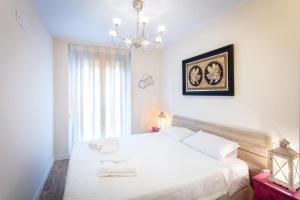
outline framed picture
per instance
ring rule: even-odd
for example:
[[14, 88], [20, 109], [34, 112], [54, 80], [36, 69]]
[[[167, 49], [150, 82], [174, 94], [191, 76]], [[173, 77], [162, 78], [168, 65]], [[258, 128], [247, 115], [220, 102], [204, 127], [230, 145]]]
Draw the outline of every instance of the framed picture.
[[234, 48], [233, 44], [227, 46], [199, 55], [182, 61], [182, 75], [183, 95], [210, 95], [229, 96], [233, 96], [234, 94]]

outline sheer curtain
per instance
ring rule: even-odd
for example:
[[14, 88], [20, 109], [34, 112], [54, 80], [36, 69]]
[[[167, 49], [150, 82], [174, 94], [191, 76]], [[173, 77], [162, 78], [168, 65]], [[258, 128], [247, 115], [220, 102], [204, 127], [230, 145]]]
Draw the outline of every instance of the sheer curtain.
[[69, 73], [69, 151], [75, 143], [83, 141], [100, 138], [121, 136], [130, 134], [130, 55], [128, 51], [119, 49], [74, 45], [69, 45], [69, 58], [70, 62]]

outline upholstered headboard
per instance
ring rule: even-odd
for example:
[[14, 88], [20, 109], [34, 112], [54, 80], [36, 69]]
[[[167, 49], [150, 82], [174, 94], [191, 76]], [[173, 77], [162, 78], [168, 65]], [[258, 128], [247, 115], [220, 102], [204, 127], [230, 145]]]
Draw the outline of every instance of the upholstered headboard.
[[249, 168], [250, 175], [251, 177], [259, 172], [263, 169], [268, 168], [269, 164], [268, 151], [271, 146], [271, 139], [269, 136], [257, 132], [228, 127], [196, 120], [174, 115], [172, 121], [172, 125], [177, 126], [188, 128], [194, 131], [202, 130], [239, 143], [240, 147], [238, 153], [238, 158], [244, 160], [248, 164]]

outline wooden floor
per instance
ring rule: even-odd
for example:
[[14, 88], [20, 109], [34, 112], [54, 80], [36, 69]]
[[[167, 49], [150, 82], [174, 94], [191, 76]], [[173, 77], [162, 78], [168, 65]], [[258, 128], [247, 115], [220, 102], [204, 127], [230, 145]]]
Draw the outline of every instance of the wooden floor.
[[69, 160], [62, 160], [60, 161], [56, 161], [53, 166], [50, 173], [46, 183], [41, 194], [40, 199], [41, 200], [62, 200], [64, 192], [66, 175], [69, 162]]

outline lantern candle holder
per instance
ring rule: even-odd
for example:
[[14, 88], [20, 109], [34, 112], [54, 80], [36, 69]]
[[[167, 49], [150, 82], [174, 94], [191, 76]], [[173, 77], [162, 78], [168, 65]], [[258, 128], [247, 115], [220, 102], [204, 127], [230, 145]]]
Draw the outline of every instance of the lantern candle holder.
[[280, 141], [280, 146], [276, 148], [269, 151], [270, 152], [271, 166], [271, 172], [270, 181], [274, 182], [280, 185], [289, 189], [290, 191], [295, 192], [299, 187], [299, 153], [298, 153], [289, 147], [289, 142], [285, 139], [284, 139]]

